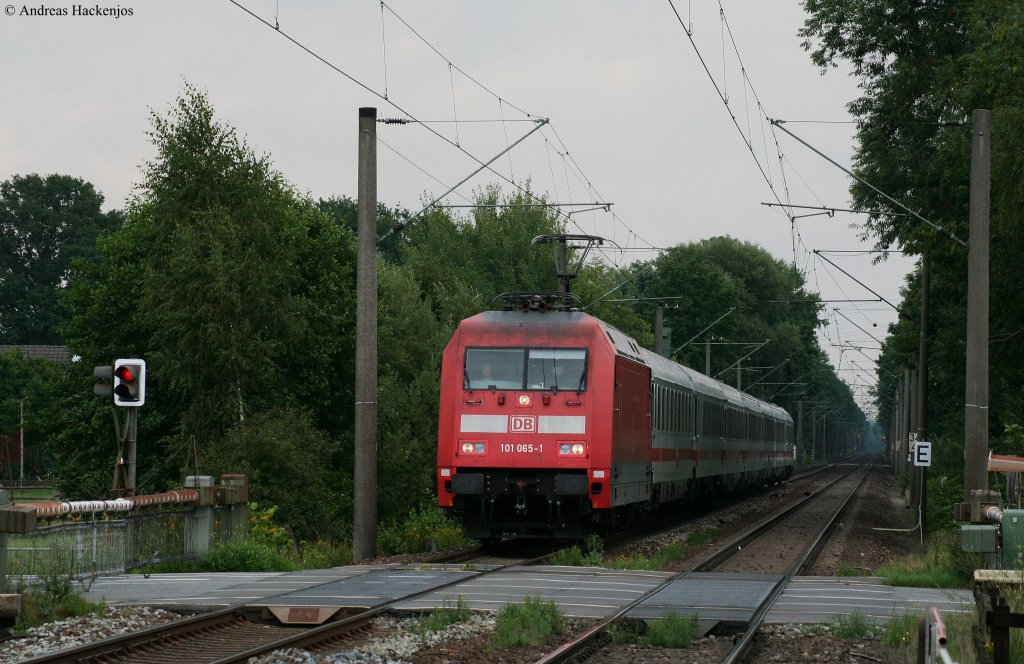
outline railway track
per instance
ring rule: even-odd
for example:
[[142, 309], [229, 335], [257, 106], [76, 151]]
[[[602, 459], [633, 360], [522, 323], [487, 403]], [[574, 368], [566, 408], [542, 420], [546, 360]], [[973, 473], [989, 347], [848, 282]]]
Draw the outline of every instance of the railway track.
[[[769, 557], [774, 567], [784, 567], [784, 573], [757, 608], [741, 633], [734, 640], [734, 646], [723, 660], [723, 664], [736, 664], [743, 661], [752, 646], [754, 636], [771, 607], [793, 577], [812, 563], [827, 541], [828, 536], [839, 519], [845, 512], [871, 470], [871, 466], [859, 466], [807, 496], [762, 524], [743, 533], [689, 569], [667, 580], [550, 653], [537, 660], [537, 664], [586, 661], [598, 652], [604, 643], [600, 638], [606, 629], [669, 585], [697, 572], [749, 570], [742, 567], [742, 559], [760, 561]], [[792, 556], [776, 566], [774, 556], [764, 556], [766, 543], [775, 541], [777, 537], [795, 539], [791, 546]], [[772, 544], [773, 551], [778, 549]]]
[[[38, 664], [56, 662], [158, 664], [224, 664], [240, 662], [280, 649], [299, 648], [330, 651], [370, 630], [373, 619], [389, 611], [394, 604], [465, 582], [469, 576], [462, 577], [367, 609], [356, 607], [329, 614], [330, 621], [312, 627], [300, 624], [281, 624], [277, 621], [312, 622], [318, 607], [287, 607], [273, 611], [268, 608], [253, 607], [231, 608], [177, 621], [131, 634], [103, 640], [25, 660], [26, 664]], [[551, 552], [530, 558], [512, 558], [509, 562], [473, 572], [475, 578], [516, 567], [541, 564], [551, 556]], [[482, 560], [495, 558], [478, 550], [450, 554], [449, 558], [485, 564]]]
[[[327, 653], [352, 647], [352, 643], [370, 631], [373, 619], [385, 612], [394, 604], [468, 580], [468, 575], [458, 579], [368, 610], [350, 609], [332, 617], [331, 621], [316, 627], [276, 624], [267, 609], [237, 608], [204, 615], [129, 635], [106, 640], [28, 660], [32, 662], [78, 661], [87, 662], [238, 662], [279, 649], [298, 648]], [[480, 576], [514, 567], [541, 563], [552, 554], [528, 557], [523, 550], [474, 549], [435, 557], [431, 562], [485, 566], [492, 568], [475, 573]], [[728, 564], [729, 559], [755, 548], [758, 536], [770, 541], [771, 536], [765, 534], [770, 524], [765, 525], [729, 543], [721, 551], [685, 572], [707, 571]], [[599, 627], [573, 642], [579, 641], [579, 647], [568, 644], [573, 653], [593, 647], [586, 642], [601, 631]], [[802, 500], [801, 505], [820, 500], [826, 489], [821, 489]], [[791, 508], [768, 523], [774, 524], [795, 513], [796, 508]], [[635, 605], [657, 592], [659, 587], [641, 598]], [[541, 661], [564, 661], [555, 651], [553, 659]], [[624, 615], [629, 606], [615, 616]]]

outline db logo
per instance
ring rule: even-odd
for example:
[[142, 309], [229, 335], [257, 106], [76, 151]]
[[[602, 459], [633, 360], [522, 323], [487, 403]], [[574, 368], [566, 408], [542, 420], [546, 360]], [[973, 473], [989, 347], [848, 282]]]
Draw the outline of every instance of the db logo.
[[536, 416], [510, 416], [509, 429], [509, 433], [536, 433]]

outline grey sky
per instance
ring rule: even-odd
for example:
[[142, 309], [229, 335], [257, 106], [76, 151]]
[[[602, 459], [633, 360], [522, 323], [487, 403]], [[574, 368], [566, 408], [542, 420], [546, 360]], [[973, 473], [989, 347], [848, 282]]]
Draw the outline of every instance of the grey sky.
[[[509, 120], [503, 123], [439, 123], [429, 125], [483, 161], [532, 128], [515, 107], [552, 120], [550, 126], [528, 139], [495, 167], [560, 202], [609, 201], [617, 218], [599, 212], [574, 215], [579, 231], [601, 235], [631, 249], [668, 246], [723, 234], [761, 245], [780, 259], [792, 262], [794, 237], [785, 214], [760, 205], [775, 199], [750, 152], [756, 152], [785, 201], [774, 138], [783, 151], [790, 201], [797, 204], [848, 207], [848, 177], [788, 137], [761, 124], [754, 91], [770, 117], [792, 120], [848, 121], [845, 104], [857, 94], [856, 84], [842, 69], [820, 75], [796, 35], [804, 19], [798, 0], [722, 0], [728, 27], [720, 21], [718, 1], [675, 0], [717, 84], [728, 93], [730, 110], [752, 142], [748, 149], [667, 1], [556, 0], [388, 2], [388, 6], [445, 56], [441, 58], [386, 9], [376, 0], [338, 2], [238, 0], [244, 5], [358, 80], [422, 120]], [[132, 13], [124, 16], [73, 16], [74, 3], [56, 0], [42, 4], [8, 4], [0, 18], [0, 86], [6, 99], [0, 110], [0, 179], [24, 173], [67, 173], [95, 183], [111, 207], [122, 207], [152, 150], [146, 135], [149, 111], [167, 109], [188, 81], [205, 90], [221, 118], [238, 129], [257, 152], [268, 153], [289, 182], [314, 196], [355, 195], [357, 108], [378, 106], [380, 116], [401, 116], [390, 104], [329, 68], [227, 0], [164, 2], [133, 0], [98, 5]], [[848, 226], [859, 217], [841, 214], [798, 219], [797, 263], [825, 299], [874, 297], [833, 267], [813, 258], [808, 250], [868, 249]], [[380, 125], [378, 137], [446, 185], [455, 184], [475, 168], [473, 160], [419, 125]], [[418, 209], [423, 196], [445, 188], [381, 144], [379, 151], [379, 198], [383, 203]], [[910, 262], [899, 258], [871, 267], [870, 257], [828, 256], [894, 303]], [[832, 350], [828, 339], [877, 345], [853, 325], [835, 314], [839, 324], [822, 341], [845, 381], [861, 385], [875, 381], [849, 361], [871, 368], [862, 354]], [[849, 124], [786, 124], [792, 130], [844, 164], [849, 164], [854, 127]], [[838, 304], [842, 313], [880, 338], [895, 313], [885, 304]], [[499, 177], [485, 173], [459, 190], [465, 195]], [[68, 16], [25, 16], [25, 9], [67, 9]], [[649, 251], [632, 251], [609, 258], [622, 263], [654, 255]], [[460, 69], [501, 97], [502, 103], [460, 73]], [[744, 70], [754, 88], [743, 85]]]

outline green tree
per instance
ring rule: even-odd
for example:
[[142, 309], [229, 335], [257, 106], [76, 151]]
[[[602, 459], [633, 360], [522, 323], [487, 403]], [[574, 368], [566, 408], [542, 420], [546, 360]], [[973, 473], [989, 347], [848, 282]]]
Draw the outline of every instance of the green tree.
[[[665, 326], [672, 328], [672, 347], [666, 351], [676, 351], [676, 360], [699, 371], [705, 372], [705, 337], [711, 336], [722, 343], [750, 345], [714, 345], [711, 354], [711, 375], [726, 383], [736, 385], [736, 362], [740, 362], [743, 389], [754, 396], [780, 404], [796, 415], [798, 401], [804, 401], [807, 411], [831, 409], [847, 430], [866, 434], [867, 422], [848, 387], [837, 377], [817, 339], [816, 330], [823, 322], [820, 317], [821, 305], [817, 295], [808, 292], [799, 273], [758, 246], [726, 237], [717, 237], [675, 247], [656, 260], [636, 267], [635, 294], [645, 303], [644, 310], [652, 318], [654, 301], [663, 301]], [[751, 353], [756, 346], [767, 339], [768, 343]]]
[[346, 533], [351, 517], [344, 508], [351, 509], [351, 486], [340, 469], [324, 461], [337, 458], [337, 443], [319, 429], [310, 414], [301, 410], [283, 408], [269, 410], [252, 415], [244, 426], [234, 428], [208, 446], [200, 454], [200, 469], [204, 474], [245, 473], [249, 478], [252, 489], [252, 500], [265, 507], [278, 506], [277, 516], [292, 529], [296, 536], [304, 540], [337, 539]]
[[90, 184], [79, 178], [55, 174], [44, 177], [33, 174], [22, 176], [17, 175], [0, 184], [0, 318], [0, 344], [62, 344], [61, 328], [69, 313], [58, 303], [58, 292], [65, 287], [73, 260], [77, 258], [94, 258], [97, 254], [95, 243], [97, 237], [120, 226], [123, 218], [119, 212], [101, 212], [103, 196]]
[[[66, 368], [62, 365], [43, 358], [28, 358], [16, 350], [0, 351], [0, 375], [3, 379], [0, 383], [0, 435], [8, 440], [14, 440], [13, 436], [23, 425], [26, 445], [25, 470], [26, 479], [48, 475], [55, 470], [50, 463], [50, 451], [46, 443], [62, 426], [64, 419], [61, 407], [63, 403], [62, 396], [67, 387]], [[20, 474], [20, 458], [13, 458], [10, 466], [5, 459], [0, 474], [1, 479], [19, 478]]]
[[[178, 409], [185, 432], [205, 435], [231, 427], [249, 415], [293, 399], [322, 414], [333, 429], [343, 424], [329, 409], [350, 385], [353, 241], [350, 234], [319, 212], [311, 201], [298, 195], [271, 166], [268, 158], [255, 155], [232, 129], [216, 121], [207, 97], [189, 85], [168, 114], [151, 113], [156, 158], [146, 166], [140, 191], [127, 210], [127, 229], [103, 245], [105, 261], [98, 267], [84, 267], [72, 302], [76, 309], [75, 339], [94, 352], [140, 355], [148, 360], [151, 379], [162, 400]], [[104, 329], [100, 320], [115, 312], [124, 315], [126, 336]], [[123, 310], [127, 301], [135, 311]]]
[[[127, 210], [125, 228], [100, 241], [100, 260], [76, 262], [65, 302], [74, 315], [68, 326], [69, 344], [89, 368], [121, 356], [147, 359], [147, 403], [139, 423], [139, 489], [150, 490], [178, 482], [194, 436], [200, 450], [216, 447], [221, 436], [243, 436], [237, 428], [273, 428], [273, 420], [252, 419], [265, 412], [310, 412], [317, 426], [337, 444], [351, 425], [354, 299], [354, 243], [351, 233], [294, 190], [263, 156], [256, 156], [232, 128], [218, 122], [206, 96], [189, 85], [168, 112], [151, 114], [155, 158], [144, 167], [144, 178]], [[109, 423], [81, 412], [81, 426], [68, 429], [61, 442], [68, 450], [88, 447], [88, 437], [109, 436]], [[96, 399], [82, 404], [83, 409], [105, 410]], [[243, 434], [259, 438], [260, 430]]]
[[[1021, 421], [1020, 408], [1024, 401], [1024, 347], [1018, 342], [1024, 325], [1024, 304], [1020, 301], [1017, 263], [1024, 245], [1024, 229], [1019, 222], [1019, 211], [1024, 200], [1024, 178], [1019, 167], [1020, 146], [1024, 143], [1024, 3], [1020, 0], [983, 0], [978, 2], [881, 0], [873, 3], [851, 3], [838, 0], [804, 0], [809, 16], [802, 32], [813, 60], [823, 68], [850, 61], [864, 94], [849, 105], [858, 122], [855, 170], [868, 181], [965, 240], [968, 234], [971, 111], [980, 107], [993, 110], [990, 264], [990, 424], [996, 449], [1005, 428]], [[962, 449], [964, 372], [963, 357], [966, 292], [966, 250], [857, 182], [850, 191], [857, 206], [882, 211], [864, 223], [865, 237], [873, 238], [880, 248], [900, 247], [914, 254], [928, 253], [931, 265], [929, 392], [928, 409], [929, 436]], [[890, 328], [880, 363], [876, 398], [884, 425], [890, 421], [893, 398], [903, 368], [916, 366], [920, 281], [914, 274], [903, 291], [900, 320]], [[959, 477], [962, 463], [953, 462], [935, 470]], [[945, 459], [963, 458], [956, 450]]]
[[452, 295], [462, 301], [461, 311], [444, 312], [438, 307], [434, 311], [440, 316], [454, 316], [458, 319], [487, 308], [499, 293], [517, 291], [554, 291], [558, 289], [554, 266], [554, 257], [550, 245], [534, 245], [531, 240], [537, 236], [563, 233], [564, 229], [554, 209], [541, 205], [545, 201], [534, 196], [528, 189], [504, 197], [497, 186], [491, 186], [478, 193], [474, 200], [477, 206], [469, 217], [453, 216], [448, 210], [437, 209], [410, 223], [403, 233], [406, 239], [400, 261], [414, 270], [423, 290], [437, 307], [442, 303], [432, 295], [437, 292], [441, 298]]

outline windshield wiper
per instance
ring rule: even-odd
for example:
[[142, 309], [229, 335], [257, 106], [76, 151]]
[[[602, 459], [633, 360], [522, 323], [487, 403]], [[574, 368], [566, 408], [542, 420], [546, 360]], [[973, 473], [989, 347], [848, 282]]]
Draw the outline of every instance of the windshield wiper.
[[580, 380], [576, 390], [577, 394], [581, 393], [585, 384], [586, 379], [587, 375], [587, 366], [585, 363], [583, 370], [581, 374]]

